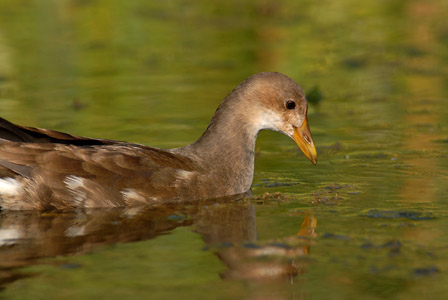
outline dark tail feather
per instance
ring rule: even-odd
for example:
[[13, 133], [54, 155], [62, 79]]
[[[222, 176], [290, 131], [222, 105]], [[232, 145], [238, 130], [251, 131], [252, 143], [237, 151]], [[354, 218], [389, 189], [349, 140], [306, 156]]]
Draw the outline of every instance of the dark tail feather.
[[35, 142], [35, 139], [26, 132], [26, 131], [10, 122], [2, 118], [0, 118], [0, 138], [5, 140], [17, 142]]
[[101, 145], [108, 145], [117, 143], [116, 141], [88, 138], [72, 135], [57, 131], [50, 130], [31, 127], [25, 127], [18, 125], [16, 125], [0, 117], [0, 139], [14, 142], [37, 143], [55, 143], [76, 145], [80, 146]]

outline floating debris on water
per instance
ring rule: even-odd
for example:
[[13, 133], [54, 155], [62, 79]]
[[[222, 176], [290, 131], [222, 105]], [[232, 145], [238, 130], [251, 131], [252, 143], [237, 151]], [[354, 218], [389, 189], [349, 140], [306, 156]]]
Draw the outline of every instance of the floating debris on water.
[[428, 220], [435, 219], [435, 218], [432, 214], [412, 211], [404, 211], [400, 210], [396, 211], [386, 210], [371, 209], [364, 215], [360, 215], [362, 216], [371, 218], [388, 219], [394, 219], [405, 218], [413, 220]]
[[322, 204], [330, 206], [336, 205], [345, 198], [340, 195], [357, 195], [362, 193], [359, 186], [354, 186], [353, 184], [341, 183], [326, 183], [322, 185], [321, 189], [312, 193], [312, 200], [311, 200], [313, 204]]
[[327, 238], [343, 240], [350, 240], [352, 239], [348, 236], [344, 235], [339, 235], [331, 233], [324, 233], [322, 236], [322, 238]]
[[420, 268], [416, 268], [413, 270], [413, 274], [419, 276], [428, 276], [433, 275], [440, 272], [438, 268], [434, 266], [430, 266], [428, 267]]
[[321, 194], [314, 193], [313, 196], [314, 196], [312, 202], [314, 204], [323, 204], [328, 206], [332, 206], [337, 205], [338, 201], [338, 200], [342, 199], [337, 195], [339, 194], [336, 193], [332, 195], [324, 196], [319, 195]]
[[390, 255], [392, 256], [400, 254], [401, 246], [402, 248], [402, 243], [398, 240], [391, 240], [382, 245], [382, 248], [386, 248], [390, 249], [389, 254]]
[[59, 268], [62, 269], [76, 269], [81, 267], [82, 265], [78, 263], [67, 263], [60, 265]]
[[288, 180], [289, 179], [283, 179], [285, 180], [279, 179], [272, 179], [266, 178], [260, 180], [264, 183], [253, 185], [256, 186], [273, 187], [286, 186], [290, 186], [299, 185], [300, 183], [300, 182]]
[[368, 249], [377, 248], [374, 244], [370, 242], [365, 242], [367, 243], [363, 243], [360, 247], [363, 249]]
[[266, 193], [256, 196], [252, 199], [255, 203], [260, 204], [269, 204], [271, 201], [279, 203], [286, 202], [292, 199], [291, 198], [291, 197], [280, 192], [270, 193], [266, 192]]
[[345, 188], [352, 188], [353, 186], [354, 185], [347, 184], [343, 184], [333, 183], [335, 184], [325, 186], [325, 189], [334, 190]]
[[293, 182], [289, 183], [283, 182], [271, 182], [273, 183], [265, 184], [265, 187], [270, 187], [287, 186], [292, 186], [297, 185], [300, 183], [298, 182]]
[[402, 243], [398, 240], [390, 240], [380, 245], [376, 245], [369, 241], [364, 243], [360, 245], [360, 248], [367, 250], [372, 249], [389, 249], [389, 255], [394, 256], [400, 254], [401, 249], [402, 247]]

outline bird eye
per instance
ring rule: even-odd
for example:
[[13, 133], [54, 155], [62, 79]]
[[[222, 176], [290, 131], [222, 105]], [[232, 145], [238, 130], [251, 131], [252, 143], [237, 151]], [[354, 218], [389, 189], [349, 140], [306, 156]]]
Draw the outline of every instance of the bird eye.
[[286, 108], [290, 110], [294, 109], [296, 105], [297, 104], [293, 101], [291, 100], [287, 100], [289, 101], [286, 101]]

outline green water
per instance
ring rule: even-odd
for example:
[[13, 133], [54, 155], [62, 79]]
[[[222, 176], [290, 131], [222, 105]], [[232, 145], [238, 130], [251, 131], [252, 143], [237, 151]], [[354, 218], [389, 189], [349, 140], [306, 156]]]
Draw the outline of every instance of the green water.
[[253, 185], [254, 198], [148, 210], [101, 210], [59, 213], [1, 213], [0, 280], [0, 299], [250, 299], [446, 299], [448, 294], [448, 19], [448, 3], [442, 0], [336, 1], [156, 1], [80, 0], [26, 1], [0, 0], [0, 116], [19, 124], [57, 129], [79, 135], [132, 141], [159, 147], [178, 147], [194, 141], [201, 134], [222, 98], [247, 76], [260, 71], [280, 71], [295, 79], [307, 91], [314, 89], [323, 97], [309, 108], [309, 122], [319, 154], [318, 166], [312, 166], [288, 137], [272, 132], [261, 132], [257, 142], [256, 172]]

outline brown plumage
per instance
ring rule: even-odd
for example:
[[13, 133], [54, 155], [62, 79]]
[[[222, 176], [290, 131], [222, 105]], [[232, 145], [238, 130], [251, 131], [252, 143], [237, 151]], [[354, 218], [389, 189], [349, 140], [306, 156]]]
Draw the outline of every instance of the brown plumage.
[[105, 207], [115, 207], [196, 200], [243, 193], [250, 189], [253, 177], [255, 141], [259, 130], [268, 129], [279, 131], [293, 138], [309, 159], [315, 164], [317, 156], [306, 118], [307, 108], [305, 97], [300, 87], [291, 78], [279, 73], [259, 73], [245, 80], [226, 97], [218, 108], [204, 134], [194, 143], [184, 147], [164, 150], [126, 142], [82, 137], [45, 129], [19, 126], [0, 119], [0, 206], [4, 209], [55, 209]]

